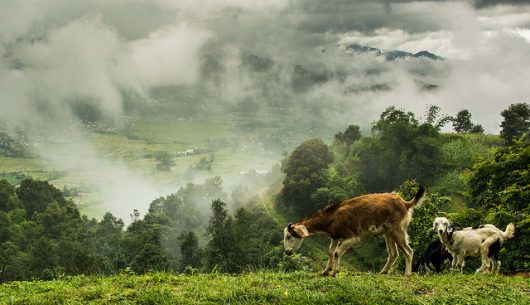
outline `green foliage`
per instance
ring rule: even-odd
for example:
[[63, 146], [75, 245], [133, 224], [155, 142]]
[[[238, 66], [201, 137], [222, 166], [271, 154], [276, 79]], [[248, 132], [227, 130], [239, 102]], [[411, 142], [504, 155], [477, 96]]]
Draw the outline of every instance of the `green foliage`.
[[437, 128], [429, 123], [419, 124], [412, 113], [399, 110], [394, 107], [389, 107], [382, 113], [380, 118], [373, 127], [374, 136], [366, 139], [359, 151], [359, 180], [365, 189], [370, 192], [388, 191], [397, 187], [406, 180], [415, 179], [427, 185], [433, 183], [438, 176], [444, 171], [442, 155], [440, 145], [440, 136]]
[[282, 260], [278, 263], [278, 267], [279, 271], [284, 272], [292, 272], [297, 271], [310, 272], [314, 272], [313, 263], [311, 259], [298, 253], [288, 256], [283, 256]]
[[61, 192], [46, 181], [39, 181], [31, 179], [25, 179], [16, 190], [16, 193], [23, 207], [26, 211], [29, 218], [33, 218], [36, 212], [40, 213], [45, 211], [50, 203], [55, 202], [62, 206], [66, 206], [66, 201]]
[[201, 267], [202, 263], [201, 259], [203, 255], [202, 251], [199, 247], [199, 242], [197, 237], [195, 233], [191, 231], [183, 231], [179, 237], [180, 245], [180, 249], [182, 254], [182, 258], [179, 264], [179, 270], [182, 271], [189, 270], [190, 268], [197, 269]]
[[283, 251], [276, 251], [276, 248], [279, 247], [282, 239], [281, 229], [264, 210], [251, 204], [248, 208], [242, 208], [238, 209], [235, 215], [235, 233], [239, 238], [237, 247], [242, 251], [239, 254], [239, 265], [245, 270], [271, 269], [275, 269], [278, 262], [283, 255]]
[[526, 103], [515, 103], [517, 104], [512, 104], [506, 109], [501, 112], [501, 114], [504, 118], [501, 124], [502, 129], [500, 133], [501, 137], [505, 140], [506, 144], [509, 145], [513, 144], [514, 139], [519, 139], [522, 135], [530, 130], [530, 105]]
[[469, 182], [474, 206], [480, 211], [480, 219], [485, 223], [492, 223], [500, 227], [504, 227], [510, 222], [514, 222], [516, 229], [515, 237], [506, 242], [505, 249], [501, 252], [504, 265], [511, 269], [528, 269], [530, 257], [527, 250], [530, 244], [530, 144], [522, 141], [515, 141], [514, 145], [498, 149], [494, 156], [477, 163], [474, 168], [474, 172]]
[[361, 134], [360, 129], [358, 125], [349, 125], [345, 131], [336, 133], [334, 137], [336, 140], [345, 143], [346, 145], [350, 145], [352, 144], [361, 138]]
[[15, 188], [6, 180], [2, 179], [1, 181], [0, 179], [0, 210], [2, 211], [6, 211], [6, 212], [15, 208], [19, 207], [20, 203], [19, 205], [18, 199], [15, 192]]
[[322, 205], [326, 205], [332, 203], [338, 202], [352, 197], [359, 192], [359, 188], [356, 175], [341, 174], [337, 171], [332, 171], [328, 174], [329, 176], [326, 186], [319, 188], [311, 195], [311, 199], [313, 202], [317, 202]]
[[[409, 233], [411, 246], [417, 255], [421, 254], [425, 248], [430, 242], [438, 237], [431, 232], [434, 218], [439, 215], [441, 211], [447, 207], [450, 201], [450, 197], [441, 196], [436, 193], [430, 192], [427, 190], [426, 198], [420, 206], [414, 209], [412, 220], [409, 225], [408, 232]], [[409, 200], [413, 198], [417, 191], [418, 185], [417, 181], [407, 181], [399, 187], [398, 192], [405, 200]]]
[[440, 116], [440, 112], [441, 108], [439, 106], [435, 105], [428, 105], [426, 115], [425, 123], [432, 125], [437, 129], [439, 130], [441, 128], [449, 122], [450, 122], [454, 119], [450, 116], [446, 115]]
[[530, 163], [530, 144], [519, 142], [514, 145], [499, 149], [492, 158], [477, 163], [474, 168], [474, 173], [469, 182], [472, 190], [471, 194], [474, 199], [474, 205], [491, 207], [500, 204], [504, 205], [512, 210], [520, 210], [527, 209], [530, 202], [530, 170], [528, 166]]
[[456, 118], [453, 118], [453, 127], [456, 132], [461, 133], [483, 133], [484, 131], [483, 127], [480, 125], [476, 125], [472, 123], [471, 118], [471, 113], [466, 109], [465, 109], [458, 112]]
[[282, 199], [299, 215], [305, 214], [314, 210], [323, 203], [311, 201], [311, 196], [318, 188], [323, 187], [326, 183], [326, 176], [325, 172], [329, 165], [333, 160], [333, 156], [327, 145], [321, 139], [313, 139], [305, 142], [298, 146], [290, 155], [282, 170], [286, 173], [281, 194]]
[[235, 226], [233, 218], [228, 213], [225, 203], [219, 200], [214, 200], [212, 203], [212, 215], [207, 230], [208, 233], [211, 238], [206, 248], [207, 267], [211, 270], [215, 269], [224, 272], [234, 273], [237, 272], [240, 266], [238, 261], [239, 255], [242, 249], [239, 248], [238, 237], [235, 233]]
[[160, 271], [167, 270], [169, 266], [169, 263], [167, 259], [167, 255], [164, 253], [162, 248], [156, 244], [152, 243], [145, 243], [137, 255], [133, 259], [131, 263], [131, 268], [134, 272], [139, 273], [144, 273], [148, 271]]
[[156, 167], [157, 171], [171, 171], [171, 167], [175, 164], [172, 157], [171, 156], [168, 152], [162, 151], [164, 152], [158, 152], [155, 156], [155, 158], [157, 162]]

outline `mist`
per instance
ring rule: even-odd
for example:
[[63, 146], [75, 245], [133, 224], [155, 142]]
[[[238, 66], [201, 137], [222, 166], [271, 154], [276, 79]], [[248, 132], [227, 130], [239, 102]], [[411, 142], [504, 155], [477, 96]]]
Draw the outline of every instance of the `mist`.
[[[465, 108], [472, 113], [474, 122], [482, 125], [488, 133], [499, 133], [500, 112], [512, 103], [528, 101], [530, 94], [530, 6], [523, 1], [329, 1], [306, 0], [302, 1], [274, 0], [254, 2], [237, 0], [195, 1], [145, 0], [123, 1], [3, 1], [0, 8], [0, 121], [8, 132], [22, 126], [31, 138], [37, 152], [59, 170], [73, 173], [102, 195], [104, 209], [126, 220], [134, 208], [144, 213], [152, 199], [174, 192], [184, 183], [204, 181], [209, 175], [197, 174], [192, 179], [176, 178], [170, 183], [158, 181], [147, 173], [130, 168], [125, 161], [107, 156], [90, 142], [81, 113], [85, 109], [94, 110], [100, 120], [119, 128], [132, 115], [143, 116], [142, 109], [161, 105], [174, 110], [173, 117], [189, 119], [211, 117], [225, 117], [235, 112], [247, 114], [249, 118], [258, 121], [273, 114], [283, 114], [285, 130], [294, 130], [293, 139], [282, 148], [288, 152], [297, 141], [317, 136], [328, 137], [350, 124], [356, 124], [366, 131], [386, 107], [393, 105], [423, 115], [427, 105], [438, 105], [444, 113], [453, 115]], [[351, 52], [352, 43], [385, 51], [397, 50], [412, 53], [427, 51], [444, 59], [412, 58], [388, 60], [374, 52]], [[238, 187], [241, 172], [237, 169], [223, 174], [227, 189]], [[127, 95], [136, 96], [135, 112], [128, 111], [124, 100]], [[274, 165], [270, 157], [259, 166], [263, 171]], [[61, 142], [60, 149], [47, 145], [50, 141]], [[422, 83], [436, 88], [427, 91]], [[255, 169], [256, 165], [249, 162], [248, 169]], [[280, 162], [280, 153], [273, 154]]]

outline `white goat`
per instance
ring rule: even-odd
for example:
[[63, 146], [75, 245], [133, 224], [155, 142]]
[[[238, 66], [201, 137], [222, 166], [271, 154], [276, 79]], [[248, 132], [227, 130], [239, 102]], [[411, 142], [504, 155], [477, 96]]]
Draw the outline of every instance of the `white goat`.
[[[475, 228], [468, 227], [461, 230], [454, 231], [454, 227], [450, 223], [448, 219], [444, 217], [437, 217], [434, 221], [433, 226], [433, 230], [437, 230], [440, 240], [447, 248], [453, 256], [452, 269], [459, 267], [462, 271], [465, 263], [463, 259], [467, 256], [480, 256], [482, 263], [481, 267], [475, 271], [478, 273], [487, 273], [491, 272], [497, 274], [499, 271], [501, 263], [498, 257], [500, 248], [504, 241], [514, 236], [515, 230], [513, 223], [509, 224], [504, 232], [493, 225], [488, 224]], [[492, 265], [490, 269], [490, 261]]]

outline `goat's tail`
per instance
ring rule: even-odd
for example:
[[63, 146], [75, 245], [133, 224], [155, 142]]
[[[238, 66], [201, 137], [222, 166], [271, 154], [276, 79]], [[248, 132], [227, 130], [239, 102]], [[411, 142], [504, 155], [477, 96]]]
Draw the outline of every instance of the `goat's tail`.
[[421, 186], [420, 186], [414, 198], [410, 201], [406, 202], [406, 205], [407, 209], [412, 209], [410, 208], [418, 207], [424, 201], [425, 197], [425, 188]]
[[513, 223], [509, 223], [506, 228], [506, 229], [503, 233], [503, 237], [506, 239], [512, 238], [514, 236], [515, 232], [515, 227]]

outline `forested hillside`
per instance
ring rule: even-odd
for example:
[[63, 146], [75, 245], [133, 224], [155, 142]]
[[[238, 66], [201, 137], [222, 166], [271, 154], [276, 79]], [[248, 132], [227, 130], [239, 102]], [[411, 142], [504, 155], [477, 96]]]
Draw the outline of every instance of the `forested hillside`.
[[[281, 170], [284, 174], [279, 182], [274, 175], [247, 174], [252, 183], [254, 195], [249, 196], [249, 190], [241, 187], [227, 194], [221, 178], [213, 177], [200, 184], [187, 184], [174, 193], [152, 201], [145, 216], [132, 209], [130, 223], [107, 212], [101, 219], [87, 218], [65, 194], [46, 181], [26, 179], [17, 184], [4, 180], [0, 181], [0, 281], [51, 279], [72, 275], [109, 275], [127, 272], [141, 274], [151, 271], [198, 273], [220, 272], [233, 273], [265, 269], [288, 272], [295, 270], [315, 271], [322, 268], [327, 241], [318, 239], [302, 247], [301, 255], [286, 257], [282, 254], [281, 233], [283, 226], [328, 204], [366, 193], [397, 191], [410, 200], [419, 184], [426, 186], [428, 191], [427, 201], [415, 212], [409, 231], [412, 247], [419, 254], [435, 236], [430, 233], [434, 217], [444, 215], [461, 227], [487, 223], [503, 228], [511, 221], [515, 224], [516, 234], [501, 250], [502, 272], [529, 270], [530, 262], [530, 142], [528, 133], [530, 112], [527, 104], [516, 104], [502, 113], [503, 120], [501, 136], [483, 134], [465, 113], [454, 118], [438, 116], [439, 108], [431, 106], [425, 119], [418, 119], [413, 113], [392, 107], [383, 112], [370, 133], [362, 134], [358, 126], [352, 125], [343, 131], [337, 131], [333, 139], [310, 139], [296, 147], [282, 162]], [[347, 268], [364, 271], [376, 271], [385, 262], [383, 238], [370, 238], [354, 247], [346, 257]], [[449, 122], [460, 132], [443, 132], [442, 127]], [[474, 265], [471, 259], [465, 272], [471, 272]]]

